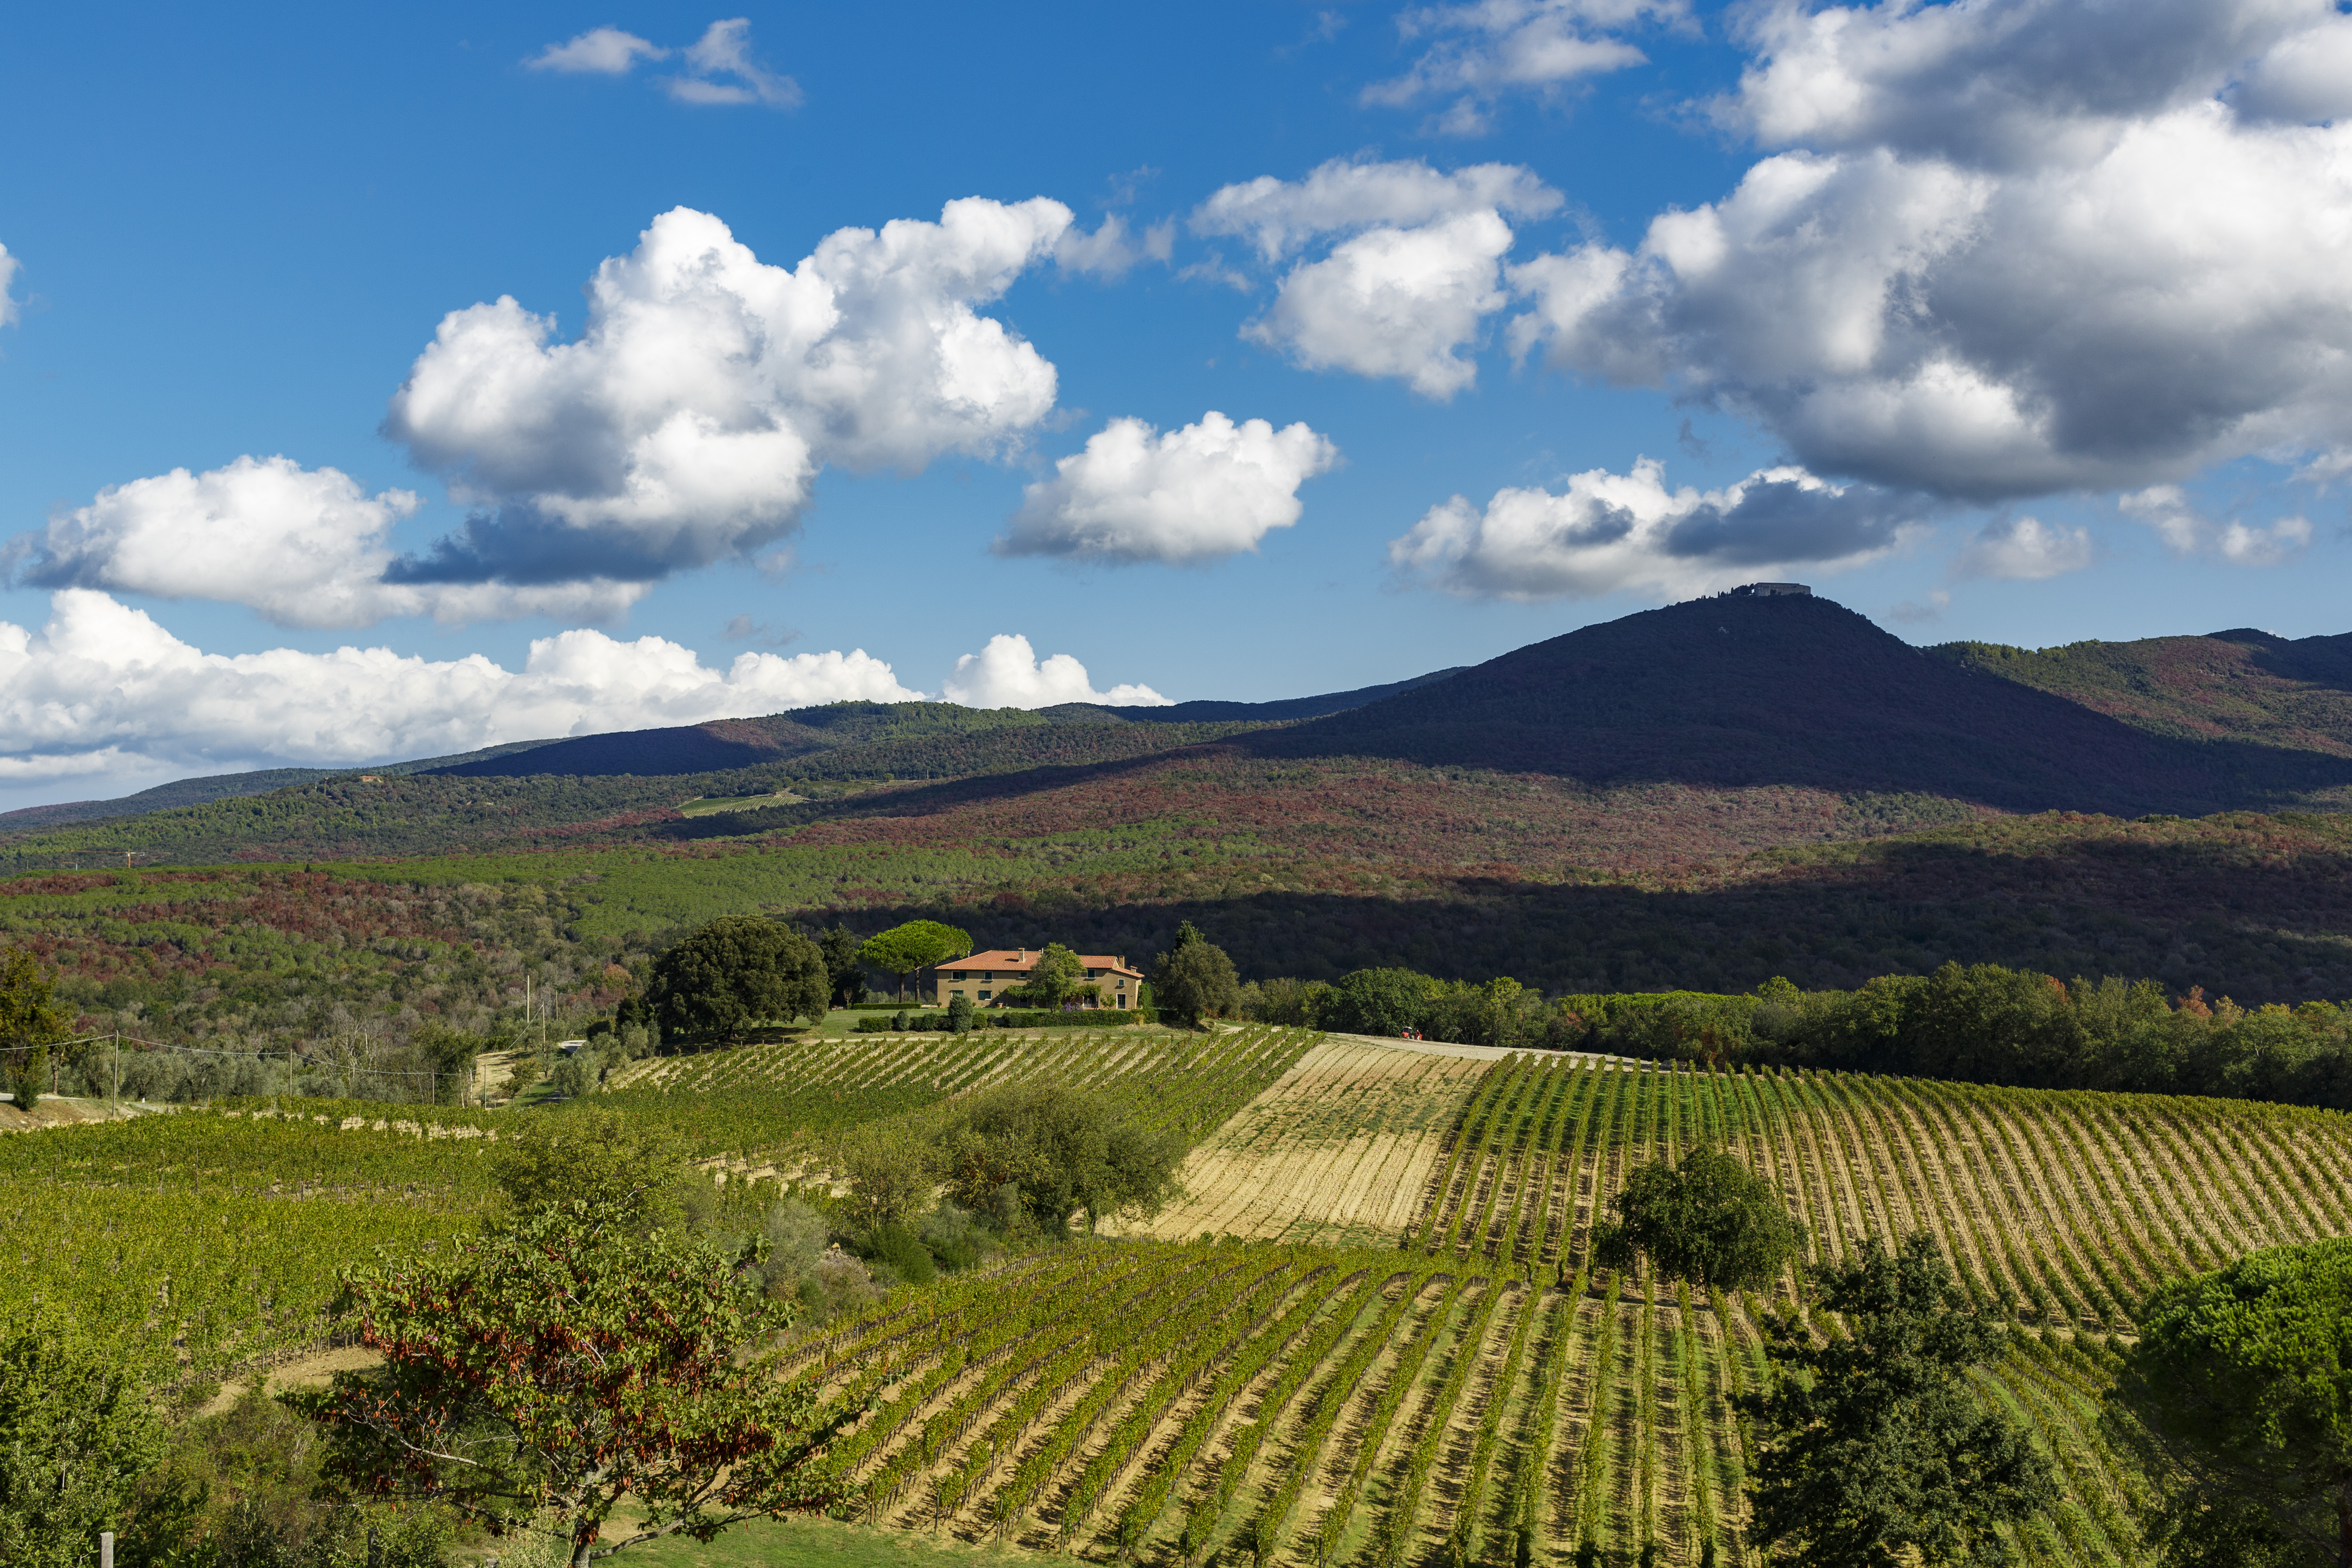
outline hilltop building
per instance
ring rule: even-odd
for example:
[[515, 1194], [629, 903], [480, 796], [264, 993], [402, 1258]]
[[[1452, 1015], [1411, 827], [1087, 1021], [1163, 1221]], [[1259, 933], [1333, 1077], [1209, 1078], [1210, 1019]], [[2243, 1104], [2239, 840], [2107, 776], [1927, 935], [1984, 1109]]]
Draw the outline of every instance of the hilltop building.
[[[944, 1007], [954, 995], [968, 995], [981, 1006], [993, 1005], [996, 994], [1006, 986], [1025, 983], [1042, 955], [1042, 950], [991, 950], [937, 965], [936, 1005]], [[1142, 973], [1127, 965], [1123, 955], [1077, 954], [1085, 968], [1085, 979], [1100, 986], [1100, 1005], [1123, 1009], [1139, 1005]]]
[[1726, 596], [1811, 596], [1812, 591], [1810, 585], [1797, 583], [1759, 582], [1729, 589]]

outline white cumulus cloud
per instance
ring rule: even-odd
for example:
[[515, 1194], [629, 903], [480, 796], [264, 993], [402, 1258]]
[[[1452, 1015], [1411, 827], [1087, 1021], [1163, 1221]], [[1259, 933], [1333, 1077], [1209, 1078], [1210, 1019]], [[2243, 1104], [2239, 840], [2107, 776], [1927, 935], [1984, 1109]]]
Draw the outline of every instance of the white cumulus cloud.
[[1058, 460], [1055, 478], [1031, 484], [1008, 532], [994, 545], [998, 553], [1058, 555], [1109, 562], [1196, 563], [1255, 549], [1267, 531], [1294, 525], [1303, 510], [1296, 491], [1307, 479], [1329, 469], [1339, 460], [1337, 446], [1302, 422], [1277, 430], [1265, 419], [1235, 422], [1213, 409], [1196, 423], [1160, 435], [1140, 418], [1114, 418], [1076, 454]]
[[990, 456], [1016, 442], [1053, 409], [1056, 372], [1030, 344], [975, 308], [997, 299], [1024, 270], [1052, 257], [1073, 220], [1066, 206], [1042, 197], [1013, 205], [969, 197], [948, 203], [937, 223], [906, 219], [834, 232], [793, 269], [762, 262], [715, 216], [681, 207], [656, 218], [631, 254], [605, 261], [590, 282], [587, 325], [575, 341], [558, 341], [554, 322], [508, 297], [448, 314], [393, 401], [384, 429], [477, 512], [463, 531], [389, 573], [403, 582], [646, 580], [772, 544], [796, 527], [820, 466], [916, 470], [947, 451]]
[[2307, 546], [2313, 535], [2312, 524], [2301, 516], [2285, 517], [2265, 525], [2250, 524], [2241, 520], [2217, 521], [2196, 509], [2179, 486], [2168, 483], [2118, 497], [2119, 510], [2151, 528], [2168, 552], [2177, 557], [2197, 555], [2218, 558], [2239, 565], [2263, 566], [2277, 564]]
[[1222, 188], [1198, 207], [1191, 221], [1197, 233], [1244, 236], [1269, 265], [1329, 237], [1327, 254], [1298, 260], [1282, 279], [1270, 309], [1243, 328], [1244, 337], [1276, 348], [1307, 368], [1399, 378], [1426, 397], [1448, 399], [1475, 382], [1475, 362], [1466, 357], [1486, 318], [1509, 302], [1501, 284], [1503, 258], [1515, 239], [1505, 215], [1537, 216], [1557, 210], [1562, 198], [1525, 168], [1491, 163], [1444, 174], [1421, 162], [1370, 163], [1335, 159], [1294, 183], [1265, 177]]
[[1368, 162], [1335, 158], [1318, 167], [1302, 180], [1286, 182], [1269, 175], [1220, 188], [1200, 205], [1190, 221], [1196, 233], [1246, 237], [1265, 262], [1276, 262], [1323, 235], [1384, 226], [1410, 226], [1482, 211], [1537, 217], [1559, 209], [1562, 197], [1523, 166], [1489, 163], [1442, 173], [1422, 161]]
[[626, 75], [639, 60], [666, 58], [670, 51], [626, 31], [608, 26], [596, 27], [560, 44], [551, 44], [523, 62], [528, 68], [570, 74]]
[[1679, 598], [1802, 567], [1837, 571], [1880, 557], [1921, 535], [1928, 508], [1919, 498], [1864, 485], [1834, 485], [1795, 467], [1762, 470], [1719, 490], [1668, 489], [1661, 463], [1644, 458], [1622, 476], [1600, 468], [1571, 476], [1563, 493], [1526, 487], [1501, 489], [1482, 509], [1459, 495], [1431, 510], [1389, 549], [1391, 563], [1403, 576], [1459, 595], [1526, 601], [1628, 592], [1665, 599]]
[[1513, 269], [1512, 283], [1534, 303], [1511, 327], [1512, 344], [1575, 373], [1673, 388], [1756, 419], [1811, 468], [1978, 500], [2167, 482], [2235, 456], [2302, 452], [2323, 465], [2352, 448], [2352, 118], [2319, 126], [2346, 19], [2326, 0], [2001, 0], [1929, 5], [1890, 0], [1877, 6], [1771, 6], [1750, 16], [1758, 60], [1717, 114], [1771, 151], [1720, 201], [1657, 216], [1637, 247], [1592, 244]]
[[9, 254], [5, 245], [0, 245], [0, 326], [13, 324], [18, 318], [20, 307], [9, 292], [15, 277], [22, 263]]
[[1643, 62], [1643, 51], [1612, 33], [1647, 18], [1679, 18], [1687, 7], [1679, 0], [1475, 0], [1468, 4], [1412, 8], [1398, 16], [1399, 29], [1407, 41], [1426, 40], [1423, 50], [1402, 75], [1364, 88], [1360, 98], [1368, 104], [1403, 107], [1443, 97], [1452, 100], [1432, 128], [1454, 134], [1478, 134], [1488, 128], [1492, 102], [1509, 90], [1555, 93], [1565, 85]]
[[2011, 168], [2088, 162], [2138, 124], [2208, 101], [2231, 87], [2252, 60], [2258, 78], [2267, 61], [2294, 59], [2337, 18], [2331, 0], [1986, 0], [1966, 5], [1885, 0], [1877, 5], [1811, 6], [1779, 0], [1746, 13], [1743, 32], [1755, 55], [1736, 93], [1712, 106], [1717, 119], [1769, 146], [1803, 146], [1819, 151], [1885, 148], [1903, 154]]
[[1954, 576], [2038, 581], [2088, 567], [2095, 557], [2094, 544], [2088, 528], [2057, 526], [2030, 516], [1990, 521], [1962, 547], [1953, 563]]
[[1378, 228], [1346, 240], [1321, 260], [1301, 265], [1286, 277], [1271, 310], [1244, 327], [1244, 337], [1289, 353], [1301, 366], [1399, 378], [1426, 397], [1446, 400], [1475, 381], [1476, 363], [1463, 353], [1474, 343], [1484, 319], [1508, 302], [1498, 283], [1500, 259], [1512, 245], [1512, 232], [1495, 213], [1481, 211], [1409, 229]]
[[623, 641], [583, 628], [532, 641], [524, 668], [511, 671], [479, 655], [446, 662], [348, 646], [322, 655], [285, 648], [238, 656], [210, 655], [176, 638], [148, 616], [92, 589], [54, 594], [48, 623], [38, 631], [0, 621], [0, 782], [100, 774], [126, 761], [152, 769], [226, 768], [258, 763], [334, 766], [367, 761], [446, 754], [508, 742], [747, 717], [842, 699], [902, 701], [921, 697], [899, 685], [887, 664], [859, 650], [792, 656], [744, 652], [724, 670], [704, 667], [691, 650], [656, 637]]
[[1000, 634], [992, 637], [981, 653], [961, 655], [942, 686], [945, 700], [974, 708], [1042, 708], [1068, 702], [1117, 706], [1165, 706], [1171, 701], [1147, 686], [1121, 683], [1104, 692], [1094, 689], [1085, 665], [1069, 654], [1056, 654], [1040, 661], [1027, 637], [1014, 634]]
[[419, 504], [414, 492], [392, 489], [371, 497], [352, 478], [334, 468], [306, 469], [285, 457], [247, 458], [200, 474], [183, 468], [108, 488], [86, 506], [67, 510], [15, 543], [19, 579], [35, 586], [94, 588], [173, 599], [205, 599], [246, 605], [278, 625], [313, 628], [368, 626], [390, 617], [428, 614], [446, 623], [538, 615], [604, 621], [615, 618], [646, 591], [644, 584], [590, 579], [519, 585], [497, 583], [392, 584], [382, 580], [394, 555], [384, 536]]

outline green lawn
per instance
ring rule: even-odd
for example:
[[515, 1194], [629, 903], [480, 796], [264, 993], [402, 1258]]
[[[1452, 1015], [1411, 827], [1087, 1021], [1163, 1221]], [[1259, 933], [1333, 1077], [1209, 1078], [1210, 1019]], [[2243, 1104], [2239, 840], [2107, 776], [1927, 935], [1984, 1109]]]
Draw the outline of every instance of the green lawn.
[[809, 798], [788, 791], [781, 791], [771, 795], [753, 796], [731, 796], [698, 797], [686, 802], [677, 808], [682, 816], [692, 817], [735, 811], [761, 810], [774, 806], [801, 804]]
[[950, 1536], [870, 1528], [818, 1518], [752, 1521], [729, 1530], [707, 1546], [679, 1536], [632, 1548], [609, 1560], [614, 1568], [1039, 1568], [1048, 1558], [1012, 1549], [968, 1546]]
[[[838, 1009], [828, 1012], [815, 1031], [821, 1036], [838, 1037], [855, 1034], [857, 1019], [868, 1017], [888, 1018], [892, 1014], [886, 1012]], [[926, 1010], [917, 1004], [909, 1003], [907, 1007], [910, 1014]]]

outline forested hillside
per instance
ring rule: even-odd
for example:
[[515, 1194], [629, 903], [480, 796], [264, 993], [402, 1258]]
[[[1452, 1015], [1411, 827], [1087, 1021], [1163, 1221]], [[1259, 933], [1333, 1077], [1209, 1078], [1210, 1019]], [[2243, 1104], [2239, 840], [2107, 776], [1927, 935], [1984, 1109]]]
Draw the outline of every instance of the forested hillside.
[[[717, 914], [762, 910], [868, 932], [912, 917], [946, 919], [985, 946], [1065, 942], [1148, 956], [1191, 920], [1254, 975], [1329, 980], [1358, 967], [1396, 964], [1454, 979], [1507, 975], [1549, 992], [1747, 990], [1777, 973], [1811, 988], [1989, 961], [2065, 977], [2116, 975], [2255, 1004], [2352, 997], [2352, 818], [2315, 811], [2080, 812], [2074, 802], [2277, 794], [2352, 774], [2352, 754], [2326, 749], [2329, 640], [2173, 639], [2252, 674], [2159, 681], [2172, 644], [1927, 656], [1824, 601], [1717, 599], [1625, 618], [1327, 716], [1286, 724], [1115, 721], [1103, 716], [852, 703], [692, 731], [694, 747], [766, 747], [758, 766], [651, 774], [479, 773], [635, 743], [626, 735], [551, 743], [441, 771], [337, 774], [257, 795], [1, 837], [0, 931], [56, 958], [84, 1016], [171, 1039], [307, 1040], [373, 1016], [397, 1035], [438, 1019], [484, 1028], [518, 1009], [525, 971], [571, 1005], [591, 1006], [675, 932]], [[2042, 683], [2133, 691], [2252, 693], [2215, 739], [2157, 732], [1990, 670], [2011, 665]], [[2312, 704], [2307, 749], [2247, 740], [2291, 668]], [[2046, 789], [2067, 809], [2006, 815]]]
[[1979, 643], [1948, 643], [1927, 650], [1960, 667], [2046, 691], [2159, 735], [2192, 740], [2227, 740], [2352, 757], [2352, 635], [2290, 639], [2242, 627], [2202, 637], [2173, 637], [2117, 643], [2094, 641], [2037, 650]]
[[[1189, 920], [1232, 953], [1244, 976], [1332, 980], [1356, 968], [1400, 964], [1454, 980], [1507, 975], [1549, 993], [1749, 989], [1778, 974], [1808, 988], [1850, 988], [1881, 973], [1927, 974], [1947, 961], [1998, 963], [2066, 978], [2117, 976], [2253, 1005], [2352, 998], [2352, 821], [2324, 816], [2135, 822], [2069, 815], [1988, 820], [1870, 841], [1724, 855], [1706, 862], [1538, 879], [1465, 855], [1500, 813], [1490, 800], [1449, 820], [1432, 809], [1490, 784], [1391, 781], [1388, 819], [1365, 824], [1344, 795], [1236, 782], [1194, 797], [1195, 812], [1058, 832], [979, 818], [842, 816], [785, 837], [297, 868], [49, 873], [0, 879], [0, 942], [23, 942], [57, 965], [80, 1026], [175, 1043], [278, 1048], [358, 1037], [394, 1045], [431, 1023], [489, 1032], [520, 1019], [528, 975], [541, 1009], [583, 1018], [640, 984], [653, 953], [679, 932], [716, 915], [763, 910], [868, 935], [911, 917], [944, 918], [985, 947], [1064, 943], [1148, 958]], [[1525, 818], [1502, 848], [1535, 858], [1541, 842]], [[1644, 802], [1615, 802], [1628, 840], [1640, 838]], [[1257, 798], [1259, 816], [1223, 820], [1227, 801]]]

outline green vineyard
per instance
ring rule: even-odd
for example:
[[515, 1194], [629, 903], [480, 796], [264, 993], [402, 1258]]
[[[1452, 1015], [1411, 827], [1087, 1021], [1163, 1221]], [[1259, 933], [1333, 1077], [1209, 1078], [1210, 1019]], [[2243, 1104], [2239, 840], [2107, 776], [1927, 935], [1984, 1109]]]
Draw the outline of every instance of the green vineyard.
[[[321, 1337], [336, 1270], [376, 1251], [427, 1248], [468, 1232], [493, 1195], [486, 1163], [499, 1134], [551, 1111], [433, 1110], [290, 1100], [152, 1114], [0, 1139], [0, 1212], [12, 1219], [1, 1253], [17, 1265], [0, 1279], [0, 1311], [60, 1304], [92, 1327], [199, 1373]], [[983, 1083], [1045, 1077], [1096, 1088], [1148, 1125], [1197, 1139], [1274, 1081], [1315, 1041], [1307, 1032], [1260, 1027], [1207, 1038], [1130, 1030], [1027, 1041], [997, 1036], [919, 1035], [886, 1041], [759, 1047], [647, 1063], [676, 1081], [594, 1097], [594, 1102], [667, 1123], [707, 1158], [822, 1161], [824, 1136], [887, 1117], [912, 1114]]]
[[[686, 1130], [706, 1157], [822, 1169], [827, 1135], [883, 1118], [922, 1126], [957, 1095], [991, 1083], [1046, 1079], [1085, 1086], [1194, 1145], [1183, 1194], [1155, 1223], [1025, 1252], [997, 1270], [948, 1275], [801, 1331], [791, 1365], [874, 1407], [828, 1457], [854, 1516], [872, 1526], [1159, 1568], [1434, 1568], [1749, 1562], [1739, 1394], [1763, 1376], [1765, 1314], [1810, 1308], [1801, 1268], [1763, 1292], [1715, 1298], [1647, 1276], [1595, 1269], [1591, 1237], [1633, 1170], [1704, 1144], [1725, 1147], [1780, 1189], [1813, 1264], [1848, 1258], [1866, 1237], [1927, 1232], [1970, 1304], [2012, 1325], [2006, 1352], [1977, 1383], [2054, 1461], [2065, 1500], [2013, 1542], [2030, 1564], [2137, 1563], [2145, 1456], [2101, 1411], [2136, 1305], [2153, 1285], [2266, 1246], [2352, 1232], [2352, 1117], [2249, 1102], [2015, 1090], [1841, 1075], [1692, 1071], [1558, 1056], [1479, 1059], [1268, 1026], [1185, 1037], [1139, 1029], [1018, 1038], [920, 1035], [755, 1046], [650, 1062], [599, 1102]], [[15, 1257], [0, 1306], [60, 1305], [199, 1379], [320, 1336], [335, 1269], [373, 1253], [443, 1247], [495, 1203], [488, 1156], [500, 1136], [551, 1110], [428, 1112], [291, 1100], [154, 1115], [0, 1140], [0, 1189]], [[771, 1186], [730, 1180], [724, 1197], [752, 1222]]]
[[402, 1128], [360, 1118], [340, 1104], [333, 1114], [287, 1116], [189, 1110], [0, 1138], [0, 1209], [12, 1218], [0, 1254], [14, 1266], [0, 1273], [0, 1310], [14, 1319], [36, 1305], [55, 1305], [127, 1348], [202, 1372], [319, 1337], [335, 1271], [383, 1247], [402, 1251], [433, 1247], [468, 1232], [492, 1193], [486, 1168], [490, 1139], [431, 1133], [473, 1133], [484, 1117], [443, 1118]]
[[[1847, 1257], [1864, 1237], [1929, 1231], [1972, 1303], [2014, 1322], [2008, 1352], [1979, 1384], [2056, 1461], [2065, 1501], [2013, 1542], [2024, 1562], [2056, 1565], [2142, 1561], [2131, 1509], [2146, 1493], [2139, 1454], [2116, 1449], [2099, 1415], [2131, 1304], [2151, 1284], [2264, 1245], [2343, 1232], [2352, 1121], [2329, 1113], [2227, 1102], [2009, 1090], [1867, 1078], [1671, 1071], [1524, 1056], [1493, 1065], [1454, 1102], [1454, 1133], [1426, 1175], [1419, 1214], [1394, 1251], [1339, 1252], [1236, 1239], [1079, 1245], [990, 1279], [947, 1286], [806, 1345], [804, 1363], [882, 1403], [836, 1459], [866, 1521], [1087, 1556], [1171, 1564], [1702, 1563], [1743, 1561], [1745, 1458], [1732, 1402], [1763, 1373], [1762, 1314], [1803, 1304], [1793, 1274], [1772, 1294], [1716, 1300], [1640, 1275], [1595, 1274], [1586, 1250], [1592, 1225], [1634, 1166], [1706, 1142], [1730, 1148], [1778, 1184], [1802, 1221], [1811, 1260]], [[1218, 1180], [1246, 1188], [1248, 1164], [1223, 1160]], [[1307, 1081], [1312, 1056], [1273, 1095]]]
[[923, 1032], [840, 1039], [810, 1037], [698, 1055], [651, 1058], [616, 1073], [603, 1102], [639, 1113], [677, 1119], [705, 1150], [747, 1154], [772, 1152], [863, 1123], [916, 1110], [991, 1084], [1047, 1080], [1101, 1093], [1152, 1129], [1170, 1129], [1197, 1142], [1283, 1076], [1318, 1038], [1309, 1031], [1255, 1025], [1207, 1037], [1134, 1028], [1020, 1034]]

